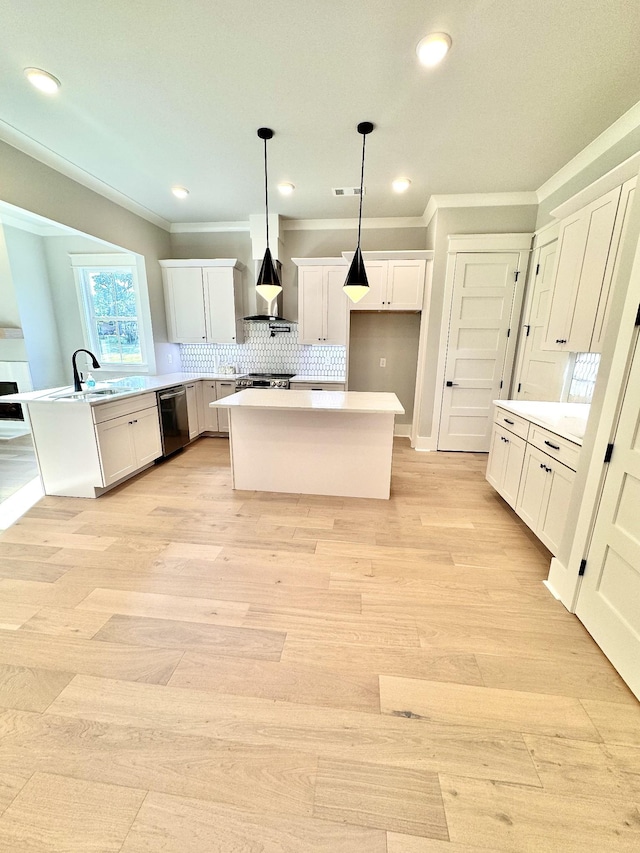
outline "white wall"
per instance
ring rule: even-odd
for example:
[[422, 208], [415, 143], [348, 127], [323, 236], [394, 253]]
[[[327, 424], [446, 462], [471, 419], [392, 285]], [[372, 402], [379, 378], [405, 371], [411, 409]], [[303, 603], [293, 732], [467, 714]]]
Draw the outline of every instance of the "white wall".
[[4, 226], [5, 237], [12, 279], [20, 316], [34, 389], [54, 387], [65, 383], [65, 378], [52, 292], [47, 266], [43, 238], [32, 233], [16, 228]]

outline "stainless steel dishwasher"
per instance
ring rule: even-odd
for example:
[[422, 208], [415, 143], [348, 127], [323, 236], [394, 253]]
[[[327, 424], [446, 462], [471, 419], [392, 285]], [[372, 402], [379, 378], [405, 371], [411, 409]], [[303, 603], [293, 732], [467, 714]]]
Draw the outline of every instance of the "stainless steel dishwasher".
[[165, 458], [182, 449], [189, 442], [189, 429], [186, 396], [186, 390], [184, 386], [176, 386], [157, 392], [160, 420], [163, 453], [161, 459]]

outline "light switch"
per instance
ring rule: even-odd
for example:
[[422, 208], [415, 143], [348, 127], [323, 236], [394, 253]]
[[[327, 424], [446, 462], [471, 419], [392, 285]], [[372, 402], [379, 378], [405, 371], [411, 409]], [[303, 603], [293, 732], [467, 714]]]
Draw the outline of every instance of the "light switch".
[[381, 368], [385, 368], [386, 366], [386, 358], [380, 358], [380, 362], [379, 365]]

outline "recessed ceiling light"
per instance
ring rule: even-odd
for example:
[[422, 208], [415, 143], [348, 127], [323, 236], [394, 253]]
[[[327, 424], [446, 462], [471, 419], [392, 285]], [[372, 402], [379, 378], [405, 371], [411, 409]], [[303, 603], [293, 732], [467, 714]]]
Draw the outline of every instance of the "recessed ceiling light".
[[403, 193], [410, 187], [411, 181], [407, 178], [397, 178], [392, 183], [392, 187], [396, 193]]
[[61, 83], [57, 78], [45, 71], [37, 68], [30, 67], [24, 69], [24, 73], [31, 84], [41, 91], [47, 94], [55, 94], [61, 88]]
[[452, 43], [451, 37], [445, 33], [431, 33], [421, 40], [417, 46], [416, 51], [420, 62], [424, 65], [430, 67], [437, 65], [446, 55], [451, 47]]
[[292, 194], [296, 187], [291, 183], [287, 182], [282, 183], [278, 184], [278, 189], [281, 194], [286, 196]]
[[176, 198], [182, 199], [186, 198], [189, 194], [189, 190], [184, 187], [180, 186], [172, 186], [171, 191]]

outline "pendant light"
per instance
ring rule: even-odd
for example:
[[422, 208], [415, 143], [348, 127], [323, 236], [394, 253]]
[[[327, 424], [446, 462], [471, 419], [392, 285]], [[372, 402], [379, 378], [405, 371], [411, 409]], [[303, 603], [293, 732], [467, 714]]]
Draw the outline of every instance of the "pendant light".
[[357, 125], [357, 131], [363, 136], [361, 173], [357, 247], [349, 269], [343, 289], [351, 301], [355, 303], [359, 302], [370, 290], [360, 246], [361, 237], [362, 205], [366, 136], [373, 131], [374, 125], [370, 122], [362, 122]]
[[256, 290], [268, 303], [272, 302], [282, 290], [282, 286], [272, 256], [269, 246], [269, 227], [268, 194], [267, 155], [267, 141], [273, 137], [274, 133], [270, 128], [262, 127], [257, 130], [258, 137], [264, 141], [264, 163], [265, 185], [266, 249], [256, 284]]

